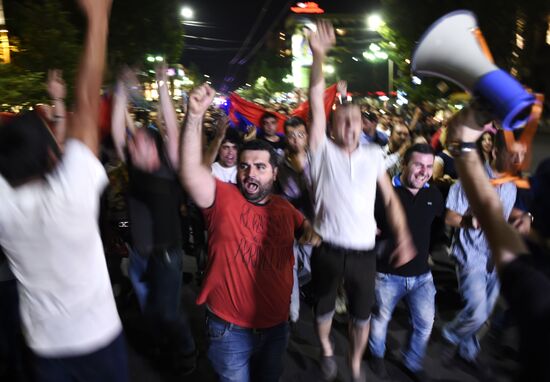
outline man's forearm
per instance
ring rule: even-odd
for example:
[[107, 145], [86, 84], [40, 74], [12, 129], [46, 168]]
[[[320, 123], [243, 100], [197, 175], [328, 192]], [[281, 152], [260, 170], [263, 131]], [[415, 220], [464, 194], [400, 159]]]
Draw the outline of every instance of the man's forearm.
[[[188, 115], [186, 119], [182, 135], [182, 142], [180, 150], [180, 154], [182, 165], [182, 169], [192, 169], [198, 166], [202, 166], [202, 117], [198, 116]], [[188, 177], [188, 174], [183, 174], [184, 177]], [[187, 173], [187, 171], [183, 171], [182, 172]]]
[[116, 151], [119, 157], [123, 161], [125, 161], [124, 148], [126, 144], [126, 115], [127, 95], [123, 88], [124, 85], [119, 81], [116, 86], [116, 89], [113, 98], [113, 107], [111, 119], [111, 134]]
[[214, 162], [215, 160], [220, 147], [224, 136], [222, 136], [216, 135], [212, 141], [210, 143], [205, 150], [203, 158], [203, 162], [205, 166], [211, 166]]
[[159, 80], [160, 99], [162, 115], [163, 115], [166, 129], [167, 151], [173, 166], [178, 166], [178, 156], [179, 134], [177, 118], [173, 104], [168, 91], [168, 83]]
[[465, 152], [459, 157], [455, 158], [456, 167], [465, 192], [471, 207], [473, 213], [477, 218], [482, 229], [486, 235], [492, 251], [493, 259], [496, 265], [500, 266], [514, 259], [516, 255], [529, 252], [520, 236], [505, 220], [503, 216], [503, 211], [501, 202], [496, 192], [490, 183], [477, 152]]
[[54, 113], [53, 117], [55, 129], [55, 137], [57, 142], [60, 147], [63, 147], [65, 141], [66, 135], [66, 126], [67, 122], [66, 113], [66, 108], [65, 104], [64, 99], [60, 98], [53, 99]]
[[411, 240], [410, 232], [408, 227], [404, 210], [395, 193], [393, 193], [387, 197], [386, 208], [388, 220], [391, 229], [397, 242], [404, 240]]
[[99, 108], [99, 95], [105, 62], [106, 50], [106, 44], [108, 29], [108, 21], [109, 9], [104, 10], [95, 10], [88, 14], [88, 26], [85, 41], [84, 51], [80, 62], [78, 76], [76, 82], [76, 97], [75, 122], [71, 124], [71, 135], [81, 140], [97, 155], [99, 148], [98, 128]]

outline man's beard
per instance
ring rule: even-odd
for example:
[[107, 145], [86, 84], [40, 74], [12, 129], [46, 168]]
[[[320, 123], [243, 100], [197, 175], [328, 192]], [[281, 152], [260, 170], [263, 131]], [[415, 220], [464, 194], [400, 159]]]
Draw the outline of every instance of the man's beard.
[[[242, 194], [248, 201], [253, 203], [257, 203], [261, 201], [272, 192], [273, 188], [273, 181], [271, 181], [266, 184], [262, 185], [258, 180], [250, 180], [256, 184], [258, 188], [256, 192], [252, 194], [248, 193], [243, 183], [238, 178], [238, 186]], [[251, 179], [246, 178], [245, 182]]]

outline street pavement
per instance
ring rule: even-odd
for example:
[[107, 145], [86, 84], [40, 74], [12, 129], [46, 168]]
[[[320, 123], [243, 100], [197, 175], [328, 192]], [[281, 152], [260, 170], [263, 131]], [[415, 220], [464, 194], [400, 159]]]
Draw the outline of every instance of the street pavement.
[[[184, 286], [183, 301], [189, 316], [200, 354], [196, 371], [187, 376], [173, 375], [167, 367], [151, 360], [142, 342], [144, 335], [141, 327], [141, 318], [136, 304], [131, 295], [119, 308], [125, 327], [129, 351], [130, 380], [135, 382], [180, 381], [195, 381], [208, 382], [217, 380], [206, 356], [206, 344], [204, 332], [204, 310], [193, 303], [199, 289], [192, 277], [195, 267], [194, 258], [185, 255], [185, 279], [189, 282]], [[433, 261], [432, 269], [437, 290], [436, 301], [436, 319], [425, 362], [426, 371], [433, 381], [446, 382], [459, 382], [481, 381], [476, 372], [458, 363], [450, 367], [443, 366], [439, 359], [442, 341], [440, 331], [443, 324], [452, 319], [461, 306], [461, 300], [457, 290], [457, 284], [453, 266], [445, 250], [439, 250], [432, 255]], [[311, 306], [302, 301], [300, 319], [293, 329], [284, 360], [284, 370], [281, 381], [286, 382], [310, 382], [322, 380], [318, 364], [320, 349], [314, 330]], [[494, 373], [496, 381], [511, 381], [517, 366], [517, 334], [514, 328], [508, 328], [504, 331], [500, 347], [492, 346], [485, 327], [480, 332], [482, 336], [481, 343], [482, 348], [481, 359]], [[387, 342], [387, 369], [393, 381], [413, 381], [403, 371], [399, 361], [400, 351], [406, 344], [409, 331], [408, 309], [401, 302], [397, 307], [389, 327]], [[347, 366], [347, 351], [349, 344], [347, 337], [347, 317], [339, 314], [335, 319], [332, 334], [339, 371], [337, 381], [346, 382], [350, 380], [350, 373]], [[365, 360], [368, 381], [379, 381], [369, 368]]]

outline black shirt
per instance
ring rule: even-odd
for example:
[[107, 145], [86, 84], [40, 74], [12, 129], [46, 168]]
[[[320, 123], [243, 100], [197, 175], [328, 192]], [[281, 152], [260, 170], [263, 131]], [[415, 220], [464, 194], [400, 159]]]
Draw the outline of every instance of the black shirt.
[[408, 263], [400, 267], [396, 268], [390, 264], [390, 256], [395, 248], [395, 244], [393, 234], [388, 225], [383, 206], [378, 205], [376, 209], [375, 214], [378, 226], [382, 233], [377, 239], [377, 245], [380, 249], [377, 267], [377, 272], [388, 273], [408, 277], [422, 275], [429, 271], [428, 259], [430, 247], [432, 223], [436, 217], [443, 215], [444, 209], [444, 200], [439, 190], [435, 187], [428, 184], [414, 195], [407, 189], [401, 185], [398, 176], [393, 178], [394, 189], [402, 204], [407, 218], [407, 222], [417, 251], [416, 257]]
[[182, 247], [182, 240], [180, 206], [182, 202], [183, 191], [176, 173], [165, 160], [161, 160], [161, 165], [158, 170], [151, 172], [146, 172], [137, 168], [132, 164], [130, 156], [128, 155], [129, 190], [128, 195], [128, 204], [133, 248], [143, 255], [147, 255], [155, 251]]

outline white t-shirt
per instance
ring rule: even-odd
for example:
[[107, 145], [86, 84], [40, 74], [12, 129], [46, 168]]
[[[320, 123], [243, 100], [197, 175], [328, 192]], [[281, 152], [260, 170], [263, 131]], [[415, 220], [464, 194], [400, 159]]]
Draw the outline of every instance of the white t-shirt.
[[100, 162], [82, 142], [70, 139], [66, 143], [63, 158], [55, 170], [43, 180], [37, 180], [14, 189], [0, 176], [0, 244], [3, 248], [18, 284], [23, 330], [29, 346], [39, 355], [49, 357], [58, 357], [87, 354], [107, 345], [119, 335], [122, 329], [111, 287], [97, 221], [99, 209], [99, 196], [108, 182], [106, 173]]
[[224, 182], [236, 184], [237, 182], [236, 178], [237, 174], [237, 166], [228, 167], [224, 167], [218, 162], [214, 162], [211, 166], [212, 174], [218, 179]]
[[381, 176], [386, 176], [384, 162], [380, 147], [375, 144], [359, 145], [357, 149], [350, 155], [326, 137], [313, 154], [311, 162], [311, 174], [314, 187], [315, 203], [315, 229], [325, 241], [345, 248], [357, 250], [370, 250], [375, 246], [376, 223], [374, 217], [374, 205], [376, 194], [377, 179]]

